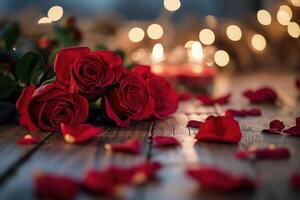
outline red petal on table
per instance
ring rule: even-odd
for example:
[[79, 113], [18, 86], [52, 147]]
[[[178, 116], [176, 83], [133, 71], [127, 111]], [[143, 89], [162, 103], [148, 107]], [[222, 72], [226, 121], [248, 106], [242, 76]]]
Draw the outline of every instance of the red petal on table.
[[201, 126], [195, 138], [199, 141], [206, 141], [221, 142], [234, 143], [238, 143], [241, 139], [242, 136], [240, 128], [239, 123], [231, 117], [217, 116], [209, 116]]
[[202, 126], [203, 122], [195, 120], [192, 120], [188, 121], [187, 127], [194, 128], [200, 128]]
[[198, 167], [196, 168], [192, 168], [188, 169], [187, 174], [193, 178], [200, 183], [202, 188], [208, 189], [224, 191], [234, 191], [242, 189], [248, 189], [252, 190], [256, 188], [256, 182], [253, 180], [249, 178], [241, 176], [233, 175], [215, 168], [213, 167]]
[[83, 143], [99, 135], [103, 132], [103, 129], [89, 124], [81, 124], [74, 126], [70, 126], [63, 124], [61, 124], [61, 131], [66, 142], [78, 144], [79, 143]]
[[233, 117], [236, 116], [240, 117], [253, 116], [261, 116], [261, 111], [258, 109], [243, 109], [239, 110], [233, 109], [227, 109], [225, 112], [225, 116]]
[[109, 150], [116, 152], [121, 152], [135, 154], [139, 154], [141, 150], [141, 145], [139, 140], [137, 139], [132, 139], [130, 140], [129, 140], [124, 143], [106, 144], [105, 147], [108, 151]]
[[268, 103], [274, 104], [276, 101], [278, 97], [276, 92], [272, 89], [267, 87], [265, 87], [254, 91], [250, 90], [245, 91], [243, 94], [246, 98], [247, 97], [250, 102], [255, 104]]
[[290, 186], [296, 189], [300, 190], [300, 173], [295, 173], [291, 175], [289, 179], [289, 182]]
[[260, 160], [267, 159], [276, 160], [289, 158], [290, 156], [290, 152], [288, 148], [282, 147], [267, 147], [269, 148], [264, 148], [252, 149], [244, 151], [240, 151], [236, 152], [235, 156], [240, 159], [256, 159]]
[[180, 144], [178, 140], [177, 139], [173, 137], [161, 136], [155, 136], [153, 137], [154, 145], [157, 147], [162, 147], [175, 146]]
[[227, 94], [227, 95], [221, 97], [215, 98], [211, 98], [210, 96], [204, 95], [198, 95], [197, 98], [199, 100], [203, 103], [201, 104], [207, 105], [222, 104], [220, 105], [227, 104], [229, 101], [230, 96], [231, 98], [231, 94]]
[[263, 131], [264, 133], [273, 134], [281, 134], [281, 132], [285, 127], [284, 123], [282, 121], [275, 119], [276, 120], [272, 120], [269, 125], [269, 129], [264, 129]]
[[187, 92], [179, 92], [178, 94], [179, 100], [181, 100], [182, 101], [191, 99], [193, 96], [191, 93]]
[[36, 136], [32, 136], [32, 135], [27, 134], [25, 135], [20, 137], [17, 142], [20, 145], [29, 145], [36, 144], [40, 142], [40, 138]]
[[67, 200], [70, 200], [75, 198], [79, 191], [79, 184], [74, 180], [68, 177], [55, 175], [47, 174], [38, 174], [35, 178], [34, 182], [36, 194], [38, 198], [43, 199]]

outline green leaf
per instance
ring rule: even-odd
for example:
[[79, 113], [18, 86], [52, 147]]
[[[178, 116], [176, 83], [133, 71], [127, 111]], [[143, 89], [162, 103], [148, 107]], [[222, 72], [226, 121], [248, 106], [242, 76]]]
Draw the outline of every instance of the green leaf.
[[17, 112], [16, 111], [15, 104], [8, 102], [0, 101], [0, 111], [1, 109], [0, 116], [0, 124], [5, 124], [10, 122], [13, 121], [16, 116]]
[[123, 61], [126, 59], [126, 54], [124, 50], [120, 49], [117, 49], [116, 48], [115, 53], [121, 57]]
[[27, 85], [31, 82], [38, 83], [41, 78], [40, 76], [42, 76], [44, 72], [43, 71], [43, 61], [42, 57], [38, 54], [31, 52], [27, 52], [29, 53], [24, 54], [17, 63], [16, 68], [16, 74], [18, 81]]
[[17, 86], [16, 82], [9, 77], [4, 75], [0, 74], [0, 100], [7, 99], [13, 95], [17, 90], [18, 89]]
[[7, 50], [11, 50], [11, 49], [15, 44], [16, 43], [18, 38], [20, 34], [20, 29], [19, 24], [15, 22], [10, 22], [12, 23], [9, 23], [0, 30], [0, 43], [4, 44], [3, 45], [3, 48]]

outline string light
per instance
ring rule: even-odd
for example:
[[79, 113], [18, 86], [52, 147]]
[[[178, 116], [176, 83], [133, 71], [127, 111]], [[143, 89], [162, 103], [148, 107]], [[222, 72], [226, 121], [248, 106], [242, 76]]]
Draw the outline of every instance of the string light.
[[257, 19], [259, 23], [266, 26], [271, 24], [272, 18], [270, 13], [266, 10], [259, 10], [257, 13]]
[[209, 29], [202, 29], [199, 34], [199, 38], [202, 43], [206, 45], [210, 45], [214, 43], [213, 42], [215, 41], [215, 36], [213, 31]]
[[290, 22], [287, 27], [288, 34], [292, 37], [294, 38], [298, 38], [300, 35], [300, 29], [299, 25], [295, 22]]
[[231, 25], [227, 27], [226, 32], [228, 38], [233, 41], [238, 41], [240, 40], [242, 36], [242, 32], [240, 28], [236, 25]]
[[52, 21], [58, 21], [63, 15], [63, 8], [60, 6], [55, 6], [51, 7], [48, 11], [48, 18]]
[[229, 55], [226, 51], [222, 50], [219, 50], [215, 52], [214, 56], [214, 60], [217, 65], [221, 67], [224, 67], [229, 63], [230, 59]]
[[158, 24], [150, 24], [152, 25], [148, 26], [147, 31], [148, 36], [152, 39], [155, 40], [160, 39], [163, 35], [163, 28]]
[[131, 29], [128, 34], [129, 38], [131, 41], [136, 43], [142, 41], [144, 37], [145, 33], [144, 33], [143, 29], [142, 29], [138, 27], [135, 27]]
[[251, 42], [254, 49], [258, 51], [263, 51], [265, 49], [266, 45], [266, 39], [264, 38], [265, 37], [259, 34], [254, 34], [256, 35], [253, 35]]
[[167, 11], [171, 11], [173, 12], [177, 10], [181, 7], [181, 3], [180, 0], [164, 0], [164, 5], [165, 9], [169, 10]]

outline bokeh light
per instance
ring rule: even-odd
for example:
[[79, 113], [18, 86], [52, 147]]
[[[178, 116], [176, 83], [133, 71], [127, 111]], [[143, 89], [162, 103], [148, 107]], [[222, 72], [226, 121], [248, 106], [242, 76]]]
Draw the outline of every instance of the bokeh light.
[[213, 31], [209, 29], [202, 29], [199, 34], [199, 38], [202, 44], [209, 45], [213, 44], [213, 43], [215, 40], [215, 36]]
[[265, 37], [259, 34], [254, 34], [251, 40], [251, 43], [254, 49], [258, 51], [263, 51], [265, 49], [266, 45], [266, 39], [264, 38]]
[[240, 40], [242, 36], [242, 32], [240, 28], [236, 25], [231, 25], [227, 27], [226, 32], [228, 38], [233, 41], [238, 41]]
[[152, 25], [148, 26], [147, 31], [148, 36], [152, 39], [156, 40], [161, 38], [163, 35], [163, 28], [158, 24], [150, 24]]
[[139, 42], [143, 40], [145, 34], [142, 28], [136, 27], [135, 27], [131, 29], [128, 34], [129, 38], [131, 41], [136, 43]]
[[48, 11], [48, 18], [52, 21], [58, 21], [63, 15], [63, 8], [60, 6], [55, 6], [51, 7]]
[[266, 10], [259, 10], [257, 13], [257, 19], [260, 24], [265, 25], [270, 25], [272, 20], [271, 14]]
[[217, 65], [221, 67], [224, 67], [229, 63], [230, 59], [229, 55], [226, 51], [222, 50], [219, 50], [215, 52], [214, 56], [214, 60]]
[[295, 22], [290, 22], [287, 27], [288, 34], [292, 37], [294, 38], [298, 38], [300, 35], [300, 29], [299, 25]]
[[181, 3], [180, 0], [164, 0], [164, 5], [165, 9], [169, 10], [167, 11], [171, 11], [173, 12], [177, 10], [181, 7]]

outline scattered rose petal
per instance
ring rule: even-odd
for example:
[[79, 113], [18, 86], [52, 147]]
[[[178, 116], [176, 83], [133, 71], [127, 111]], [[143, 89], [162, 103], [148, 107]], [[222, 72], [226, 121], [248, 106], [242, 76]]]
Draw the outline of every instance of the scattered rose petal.
[[236, 152], [235, 156], [240, 159], [256, 159], [260, 160], [267, 159], [276, 160], [289, 158], [290, 156], [290, 152], [288, 148], [282, 147], [275, 147], [269, 146], [271, 147], [264, 148], [260, 148], [256, 149], [256, 148], [243, 151], [240, 151]]
[[83, 143], [99, 135], [103, 132], [103, 129], [89, 124], [81, 124], [74, 126], [70, 126], [63, 124], [61, 124], [61, 131], [66, 142], [74, 144]]
[[289, 182], [290, 186], [296, 189], [300, 190], [300, 173], [295, 173], [291, 175], [289, 179]]
[[252, 190], [256, 188], [256, 182], [253, 180], [249, 178], [241, 176], [233, 175], [215, 168], [213, 167], [198, 167], [196, 168], [192, 168], [188, 169], [187, 174], [193, 178], [200, 183], [202, 188], [209, 189], [223, 191], [234, 191], [242, 189], [247, 189]]
[[206, 95], [198, 95], [197, 98], [199, 100], [203, 103], [202, 104], [206, 105], [210, 105], [219, 104], [223, 105], [228, 103], [231, 96], [231, 94], [227, 94], [227, 95], [221, 97], [215, 98], [211, 98], [210, 96]]
[[241, 139], [242, 136], [240, 128], [239, 123], [231, 117], [217, 116], [209, 116], [201, 126], [195, 138], [199, 141], [206, 141], [221, 142], [234, 143], [238, 143]]
[[261, 111], [258, 109], [243, 109], [239, 110], [231, 109], [227, 109], [225, 112], [225, 116], [233, 117], [235, 116], [239, 117], [254, 116], [261, 116]]
[[282, 131], [290, 136], [300, 136], [300, 117], [297, 117], [295, 121], [296, 123], [296, 125], [285, 130]]
[[243, 94], [246, 98], [247, 97], [250, 102], [250, 103], [257, 104], [267, 103], [274, 104], [276, 101], [278, 97], [276, 92], [272, 89], [267, 87], [265, 87], [254, 91], [250, 90], [245, 91]]
[[264, 129], [263, 131], [264, 133], [273, 134], [281, 134], [281, 132], [285, 127], [283, 122], [279, 120], [275, 119], [276, 120], [272, 120], [269, 125], [269, 129]]
[[105, 169], [100, 171], [92, 170], [87, 173], [84, 179], [83, 184], [86, 189], [91, 192], [104, 194], [112, 196], [118, 196], [120, 193], [122, 188], [135, 184], [139, 184], [144, 183], [154, 178], [155, 174], [162, 166], [157, 162], [146, 162], [130, 167], [126, 168], [113, 166], [110, 166]]
[[188, 121], [187, 127], [194, 128], [200, 128], [203, 124], [203, 122], [195, 120], [192, 120]]
[[29, 134], [27, 134], [25, 135], [20, 137], [17, 142], [20, 145], [31, 145], [36, 144], [40, 142], [40, 138], [36, 136], [33, 136]]
[[193, 95], [191, 93], [187, 92], [179, 92], [178, 95], [180, 101], [182, 101], [189, 100], [193, 98]]
[[141, 150], [141, 145], [139, 140], [137, 139], [133, 139], [129, 140], [124, 143], [106, 144], [105, 147], [108, 150], [115, 152], [121, 152], [135, 154], [139, 154]]
[[157, 147], [162, 147], [175, 146], [180, 144], [178, 140], [177, 139], [173, 137], [161, 136], [155, 136], [153, 137], [154, 145]]
[[58, 200], [62, 199], [66, 200], [70, 200], [75, 198], [79, 191], [79, 184], [74, 180], [68, 177], [49, 174], [42, 174], [42, 173], [36, 175], [34, 182], [36, 194], [39, 199], [53, 199]]

